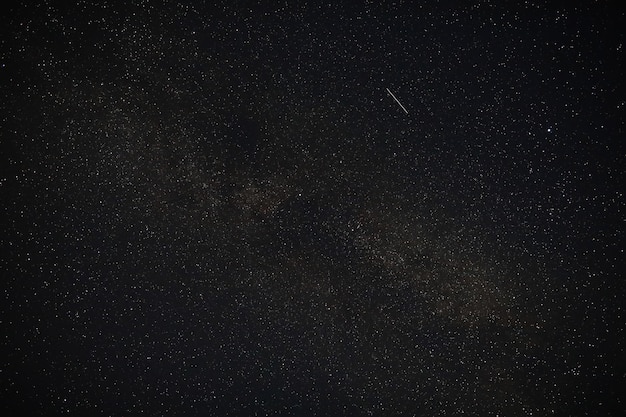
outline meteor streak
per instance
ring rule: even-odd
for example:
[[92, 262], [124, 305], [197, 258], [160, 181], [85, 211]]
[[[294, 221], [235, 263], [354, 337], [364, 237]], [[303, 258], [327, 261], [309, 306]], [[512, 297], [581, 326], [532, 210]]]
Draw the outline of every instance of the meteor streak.
[[395, 96], [387, 87], [386, 89], [387, 91], [392, 97], [399, 105], [404, 111], [407, 115], [408, 113], [408, 111], [407, 110]]

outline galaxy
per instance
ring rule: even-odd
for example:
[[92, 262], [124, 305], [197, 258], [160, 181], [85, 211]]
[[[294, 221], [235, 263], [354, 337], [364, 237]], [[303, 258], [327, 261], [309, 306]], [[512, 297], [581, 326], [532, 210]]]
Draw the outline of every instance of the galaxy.
[[293, 2], [161, 1], [42, 1], [4, 4], [0, 28], [0, 267], [2, 287], [0, 303], [0, 403], [5, 416], [132, 416], [620, 416], [626, 414], [626, 370], [624, 226], [624, 167], [626, 163], [624, 60], [626, 9], [611, 2]]

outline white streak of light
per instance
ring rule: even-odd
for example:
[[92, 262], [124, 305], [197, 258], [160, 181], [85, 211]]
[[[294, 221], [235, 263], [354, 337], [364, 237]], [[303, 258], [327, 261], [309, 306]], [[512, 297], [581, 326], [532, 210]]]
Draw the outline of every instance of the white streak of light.
[[400, 103], [400, 102], [391, 91], [387, 88], [386, 89], [387, 91], [392, 97], [400, 106], [404, 111], [407, 115], [408, 113], [407, 109]]

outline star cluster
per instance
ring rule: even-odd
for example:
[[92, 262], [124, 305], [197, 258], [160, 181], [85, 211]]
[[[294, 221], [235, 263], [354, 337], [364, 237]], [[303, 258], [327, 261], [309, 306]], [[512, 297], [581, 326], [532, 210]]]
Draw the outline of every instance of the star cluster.
[[626, 408], [620, 388], [624, 382], [624, 159], [623, 8], [589, 2], [558, 6], [480, 2], [422, 5], [408, 3], [312, 6], [280, 1], [267, 7], [178, 1], [142, 1], [126, 3], [46, 1], [27, 6], [7, 6], [0, 35], [0, 91], [2, 160], [0, 178], [2, 302], [2, 407], [15, 415], [421, 415], [621, 415]]

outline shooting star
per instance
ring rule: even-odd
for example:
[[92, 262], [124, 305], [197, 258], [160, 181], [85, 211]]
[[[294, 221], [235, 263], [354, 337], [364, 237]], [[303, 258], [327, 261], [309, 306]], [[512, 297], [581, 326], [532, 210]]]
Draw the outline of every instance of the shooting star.
[[395, 96], [387, 87], [386, 89], [387, 91], [392, 97], [399, 105], [404, 111], [407, 115], [408, 113], [408, 111], [407, 110]]

